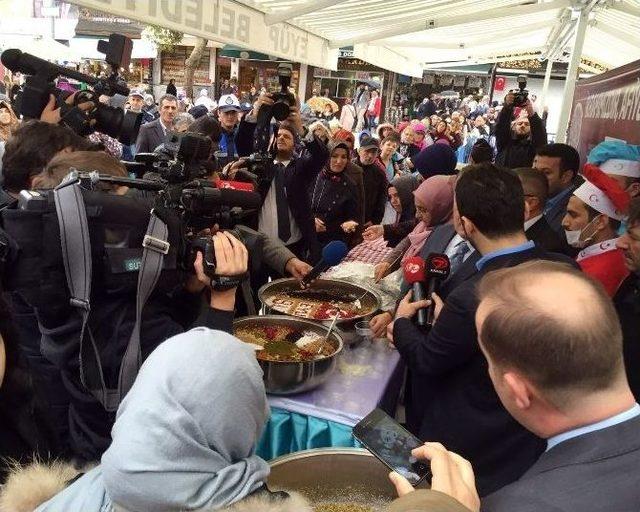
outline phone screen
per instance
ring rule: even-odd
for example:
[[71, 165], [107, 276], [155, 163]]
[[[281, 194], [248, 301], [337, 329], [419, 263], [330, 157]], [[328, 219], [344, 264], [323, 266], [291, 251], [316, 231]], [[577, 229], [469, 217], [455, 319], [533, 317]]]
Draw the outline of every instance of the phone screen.
[[353, 428], [353, 434], [369, 451], [388, 467], [403, 476], [414, 486], [418, 485], [424, 478], [431, 475], [428, 462], [421, 461], [412, 456], [411, 450], [424, 444], [383, 411], [379, 409], [375, 409]]

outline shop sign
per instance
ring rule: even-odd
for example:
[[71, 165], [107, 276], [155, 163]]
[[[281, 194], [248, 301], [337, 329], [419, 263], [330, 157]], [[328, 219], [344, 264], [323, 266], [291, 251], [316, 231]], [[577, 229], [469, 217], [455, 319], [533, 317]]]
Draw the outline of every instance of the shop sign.
[[640, 60], [584, 80], [579, 80], [576, 84], [568, 137], [568, 143], [576, 148], [584, 162], [589, 151], [608, 136], [624, 140], [632, 144], [640, 144]]
[[152, 24], [217, 41], [263, 52], [296, 62], [305, 63], [330, 69], [337, 69], [338, 50], [330, 49], [327, 40], [285, 23], [267, 26], [264, 21], [264, 14], [260, 12], [230, 0], [70, 0], [71, 3], [140, 21], [147, 24]]

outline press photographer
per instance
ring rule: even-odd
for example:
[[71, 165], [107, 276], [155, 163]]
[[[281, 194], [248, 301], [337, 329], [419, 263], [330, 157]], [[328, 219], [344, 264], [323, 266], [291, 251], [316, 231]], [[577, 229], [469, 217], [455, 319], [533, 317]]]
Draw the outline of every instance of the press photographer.
[[[105, 61], [111, 66], [111, 74], [106, 78], [98, 78], [52, 63], [16, 49], [5, 50], [2, 54], [2, 63], [10, 70], [28, 75], [23, 88], [16, 98], [16, 111], [27, 119], [40, 119], [50, 122], [59, 122], [71, 128], [80, 135], [88, 135], [95, 130], [118, 139], [122, 144], [129, 145], [135, 141], [142, 121], [142, 114], [102, 104], [98, 100], [101, 95], [112, 96], [116, 94], [127, 96], [130, 92], [119, 73], [120, 68], [128, 68], [131, 58], [132, 40], [120, 34], [111, 34], [108, 41], [98, 41], [98, 51], [105, 54]], [[60, 75], [93, 85], [93, 90], [80, 91], [71, 95], [65, 91], [56, 88], [53, 80]]]
[[[328, 158], [327, 146], [312, 134], [303, 143], [300, 138], [304, 131], [298, 105], [288, 91], [287, 81], [283, 79], [280, 93], [265, 93], [260, 96], [251, 114], [245, 117], [239, 127], [237, 143], [241, 156], [255, 150], [251, 158], [227, 166], [228, 176], [235, 176], [238, 169], [249, 169], [256, 177], [262, 203], [257, 221], [258, 230], [273, 238], [281, 240], [287, 247], [302, 260], [316, 262], [319, 256], [319, 246], [307, 191], [309, 185], [315, 178]], [[280, 120], [272, 135], [270, 120], [275, 117]], [[282, 118], [287, 106], [289, 110], [288, 116]], [[292, 97], [284, 99], [287, 94]], [[296, 150], [301, 146], [301, 151]]]
[[547, 142], [547, 136], [543, 121], [535, 111], [526, 89], [526, 77], [518, 77], [519, 89], [510, 91], [505, 98], [503, 107], [499, 114], [495, 129], [497, 153], [495, 160], [496, 164], [508, 168], [531, 167], [537, 150]]

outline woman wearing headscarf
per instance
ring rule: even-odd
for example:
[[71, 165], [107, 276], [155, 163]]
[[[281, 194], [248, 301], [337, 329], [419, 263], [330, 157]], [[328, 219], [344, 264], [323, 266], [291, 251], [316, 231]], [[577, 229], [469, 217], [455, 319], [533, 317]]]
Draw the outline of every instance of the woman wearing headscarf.
[[453, 209], [453, 195], [455, 180], [454, 176], [437, 175], [426, 180], [413, 192], [416, 215], [418, 222], [416, 226], [376, 268], [376, 276], [387, 271], [393, 263], [400, 260], [404, 262], [408, 258], [418, 255], [428, 237], [437, 226], [451, 221]]
[[388, 185], [388, 194], [389, 202], [395, 213], [395, 218], [393, 222], [389, 224], [374, 225], [369, 227], [364, 231], [363, 236], [364, 240], [369, 241], [373, 241], [381, 237], [386, 241], [388, 246], [395, 247], [411, 232], [417, 223], [415, 212], [414, 198], [413, 193], [418, 186], [418, 182], [413, 176], [406, 175], [402, 176], [398, 176]]
[[287, 493], [271, 493], [264, 484], [269, 473], [269, 465], [255, 454], [255, 447], [269, 414], [269, 410], [260, 368], [252, 348], [229, 334], [204, 328], [197, 328], [164, 341], [145, 361], [132, 388], [120, 406], [112, 433], [113, 442], [104, 454], [99, 466], [85, 474], [61, 492], [37, 508], [36, 512], [131, 512], [138, 511], [171, 512], [182, 510], [216, 510], [249, 498], [282, 503], [282, 510], [295, 510], [287, 507]]
[[428, 128], [422, 123], [418, 123], [414, 125], [413, 124], [414, 138], [413, 144], [418, 148], [418, 152], [434, 143], [433, 139], [431, 137], [428, 132]]
[[358, 222], [360, 210], [357, 203], [357, 189], [344, 173], [349, 161], [350, 150], [347, 143], [340, 141], [333, 141], [329, 146], [330, 158], [310, 188], [311, 211], [315, 219], [315, 224], [318, 241], [323, 245], [333, 240], [351, 241], [353, 234], [360, 223]]
[[[377, 280], [394, 269], [397, 263], [403, 262], [411, 257], [419, 255], [427, 239], [436, 227], [452, 221], [455, 177], [438, 175], [425, 180], [413, 193], [415, 203], [416, 217], [419, 222], [415, 227], [396, 247], [384, 260], [375, 267], [374, 275]], [[393, 312], [386, 311], [373, 317], [369, 323], [375, 337], [384, 336], [387, 327], [393, 319]]]
[[1, 100], [0, 103], [0, 142], [6, 142], [12, 133], [19, 125], [19, 121], [16, 115], [10, 105], [7, 101]]
[[351, 181], [356, 188], [357, 196], [356, 200], [360, 211], [358, 219], [361, 224], [365, 224], [365, 197], [364, 174], [362, 167], [358, 164], [354, 154], [355, 140], [355, 135], [350, 131], [343, 129], [339, 129], [333, 136], [333, 140], [345, 142], [350, 148], [349, 156], [350, 160], [347, 164], [344, 173]]

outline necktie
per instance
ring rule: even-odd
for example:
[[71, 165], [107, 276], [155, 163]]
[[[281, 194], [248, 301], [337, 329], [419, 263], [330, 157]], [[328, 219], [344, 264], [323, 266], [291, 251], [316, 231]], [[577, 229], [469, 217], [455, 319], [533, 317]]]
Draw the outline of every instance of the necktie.
[[285, 186], [284, 182], [285, 176], [285, 168], [280, 162], [275, 165], [275, 174], [274, 178], [276, 190], [277, 222], [278, 220], [278, 236], [281, 241], [285, 243], [289, 240], [291, 233], [290, 227], [288, 202], [285, 191]]
[[450, 259], [450, 263], [451, 273], [452, 274], [459, 268], [463, 261], [465, 256], [470, 250], [467, 243], [463, 240], [456, 245], [453, 253]]
[[225, 135], [226, 141], [227, 157], [230, 159], [234, 159], [236, 156], [236, 150], [234, 138], [234, 132], [230, 132], [232, 133], [226, 133]]

